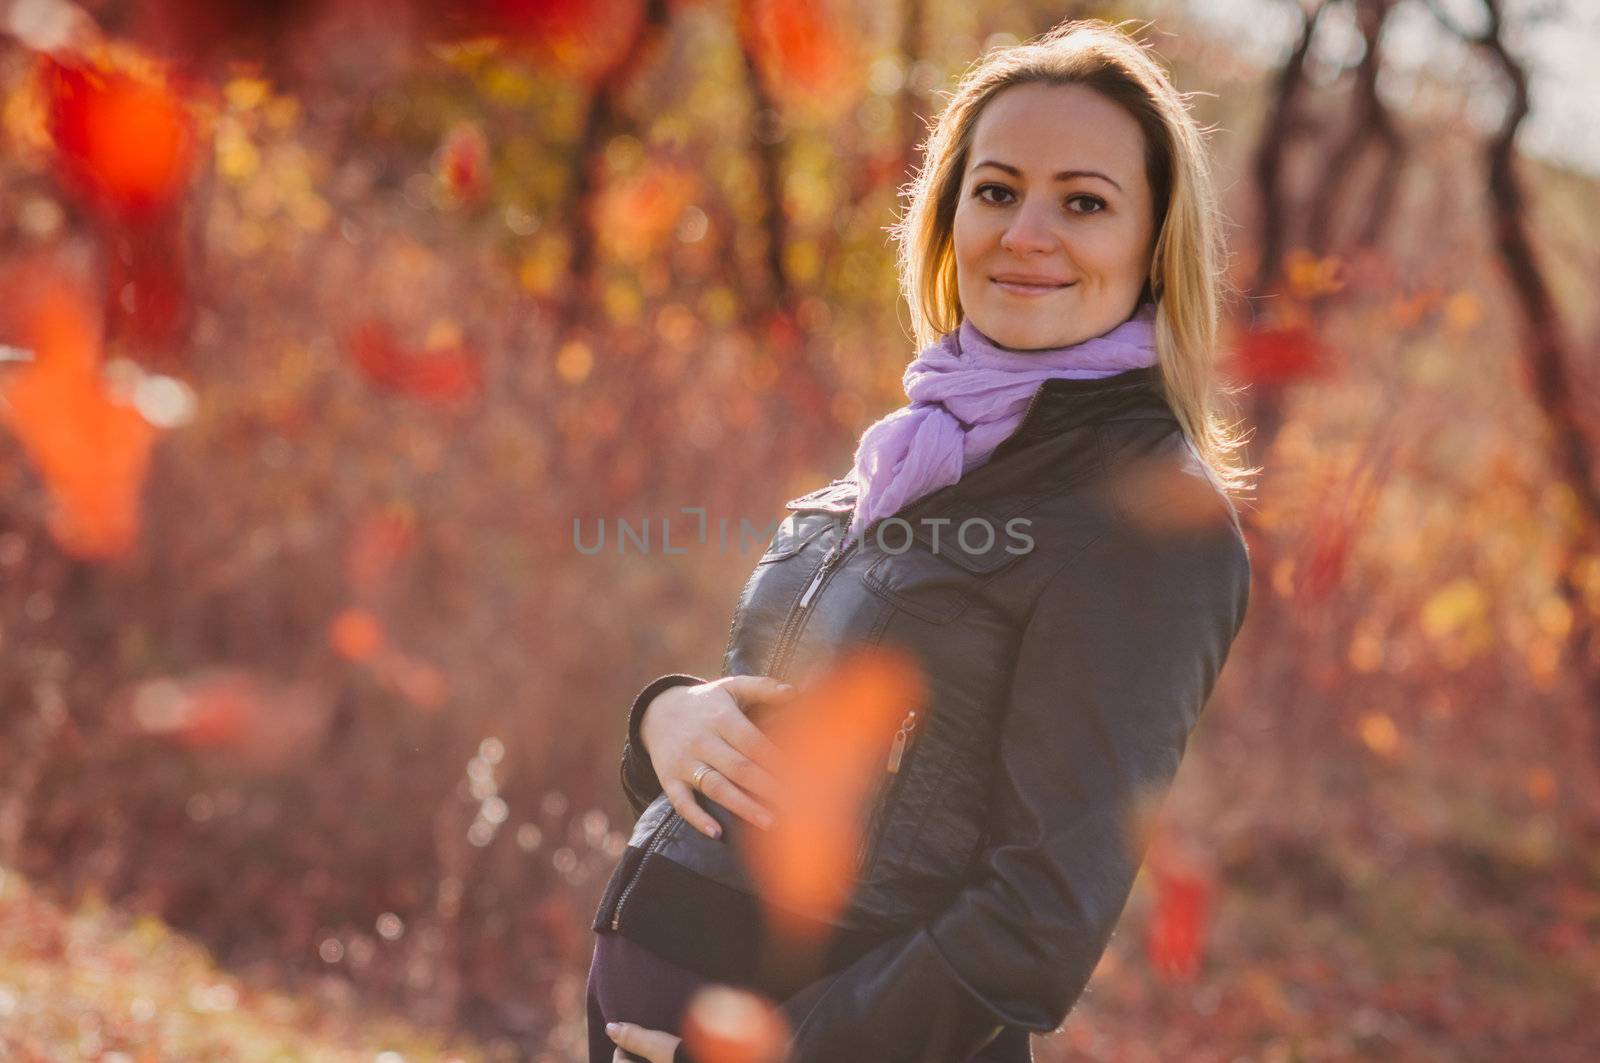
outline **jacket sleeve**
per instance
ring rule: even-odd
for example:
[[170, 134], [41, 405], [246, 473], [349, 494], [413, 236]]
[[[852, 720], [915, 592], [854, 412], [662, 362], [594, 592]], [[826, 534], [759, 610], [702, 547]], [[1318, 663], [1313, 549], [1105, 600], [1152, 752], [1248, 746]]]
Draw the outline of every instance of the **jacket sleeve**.
[[1007, 1025], [1043, 1032], [1058, 1028], [1083, 992], [1127, 901], [1145, 847], [1134, 826], [1135, 813], [1161, 801], [1174, 777], [1182, 752], [1243, 620], [1250, 587], [1246, 544], [1231, 519], [1177, 534], [1122, 521], [1061, 566], [1043, 587], [1019, 641], [1005, 713], [987, 847], [955, 901], [931, 920], [882, 943], [849, 966], [812, 983], [781, 1005], [792, 1032], [790, 1063], [862, 1058], [889, 1063], [954, 1063], [968, 1059]]
[[668, 674], [651, 681], [635, 698], [628, 715], [627, 736], [624, 743], [620, 767], [620, 776], [623, 789], [636, 817], [650, 804], [663, 790], [640, 735], [640, 727], [645, 709], [657, 695], [674, 686], [703, 684], [709, 680], [686, 674]]

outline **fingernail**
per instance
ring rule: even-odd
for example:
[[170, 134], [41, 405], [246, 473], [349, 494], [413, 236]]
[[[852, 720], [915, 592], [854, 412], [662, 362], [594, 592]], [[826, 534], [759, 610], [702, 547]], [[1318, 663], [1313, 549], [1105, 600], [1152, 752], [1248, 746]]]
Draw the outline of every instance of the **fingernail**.
[[790, 684], [783, 684], [778, 687], [780, 692], [787, 693], [792, 692], [795, 688]]
[[616, 1035], [621, 1029], [621, 1024], [613, 1022], [614, 1023], [607, 1023], [605, 1028], [608, 1035]]
[[705, 829], [707, 834], [714, 839], [720, 839], [721, 834], [721, 830], [720, 826], [713, 825]]
[[774, 818], [770, 815], [759, 815], [757, 821], [759, 826], [763, 829], [770, 830], [774, 824]]

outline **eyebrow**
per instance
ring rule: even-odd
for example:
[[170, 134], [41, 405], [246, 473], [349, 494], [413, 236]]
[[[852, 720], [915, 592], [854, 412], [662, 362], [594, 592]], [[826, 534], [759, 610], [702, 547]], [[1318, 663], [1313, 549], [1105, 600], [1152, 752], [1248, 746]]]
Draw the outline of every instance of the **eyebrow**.
[[[1122, 192], [1122, 187], [1113, 179], [1099, 171], [1079, 169], [1060, 171], [1053, 176], [1055, 181], [1065, 181], [1080, 177], [1091, 177], [1098, 178], [1107, 182]], [[974, 170], [987, 166], [995, 167], [1019, 179], [1022, 175], [1020, 170], [1010, 165], [993, 160], [985, 160], [973, 166]]]

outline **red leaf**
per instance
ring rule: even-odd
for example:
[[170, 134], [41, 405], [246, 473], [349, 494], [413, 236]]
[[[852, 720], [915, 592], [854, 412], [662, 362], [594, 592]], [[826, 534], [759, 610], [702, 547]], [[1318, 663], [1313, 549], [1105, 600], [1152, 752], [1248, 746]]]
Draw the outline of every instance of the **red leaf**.
[[410, 548], [413, 537], [414, 520], [408, 513], [390, 510], [365, 517], [356, 528], [346, 554], [346, 571], [351, 586], [359, 594], [369, 594], [379, 589], [393, 566]]
[[1294, 326], [1258, 330], [1247, 333], [1233, 354], [1234, 371], [1241, 379], [1267, 386], [1280, 386], [1325, 372], [1332, 364], [1331, 350], [1313, 333], [1304, 327]]
[[86, 65], [68, 65], [46, 58], [47, 123], [57, 148], [61, 175], [79, 196], [125, 219], [149, 216], [173, 202], [187, 183], [195, 154], [193, 124], [181, 99], [160, 77], [147, 71], [138, 74]]
[[441, 404], [463, 401], [475, 395], [481, 384], [478, 359], [461, 345], [453, 344], [432, 350], [412, 352], [402, 348], [387, 324], [369, 320], [345, 334], [342, 345], [357, 367], [371, 381], [384, 389]]
[[474, 124], [464, 123], [454, 127], [448, 132], [439, 150], [439, 173], [444, 185], [457, 200], [470, 204], [480, 202], [489, 188], [488, 145], [482, 130]]
[[136, 3], [129, 14], [126, 35], [198, 74], [205, 68], [219, 69], [229, 60], [266, 60], [275, 66], [282, 53], [304, 43], [304, 31], [332, 9], [349, 5], [348, 0], [161, 0], [155, 3]]
[[309, 682], [285, 682], [237, 668], [211, 668], [188, 676], [152, 679], [139, 683], [128, 692], [127, 709], [131, 725], [140, 733], [164, 738], [190, 749], [223, 755], [234, 765], [260, 770], [279, 770], [295, 762], [318, 743], [331, 722], [334, 698], [329, 690]]
[[1147, 936], [1147, 953], [1152, 964], [1159, 973], [1170, 979], [1189, 979], [1197, 972], [1202, 943], [1209, 916], [1211, 885], [1207, 880], [1194, 874], [1152, 864], [1148, 867], [1155, 877], [1157, 897]]
[[1307, 600], [1314, 601], [1322, 599], [1339, 583], [1349, 556], [1355, 529], [1346, 521], [1337, 521], [1330, 524], [1321, 524], [1305, 557], [1305, 577], [1299, 585], [1300, 592]]
[[748, 29], [771, 86], [794, 102], [809, 102], [829, 111], [844, 106], [856, 97], [858, 72], [863, 67], [850, 40], [834, 28], [837, 18], [827, 3], [794, 3], [789, 0], [746, 0]]
[[[116, 226], [121, 231], [112, 238], [120, 245], [119, 253], [108, 255], [108, 334], [115, 339], [125, 339], [144, 352], [164, 351], [166, 362], [177, 360], [189, 317], [184, 249], [180, 228], [171, 213], [144, 223]], [[142, 361], [149, 365], [153, 359], [141, 356]]]

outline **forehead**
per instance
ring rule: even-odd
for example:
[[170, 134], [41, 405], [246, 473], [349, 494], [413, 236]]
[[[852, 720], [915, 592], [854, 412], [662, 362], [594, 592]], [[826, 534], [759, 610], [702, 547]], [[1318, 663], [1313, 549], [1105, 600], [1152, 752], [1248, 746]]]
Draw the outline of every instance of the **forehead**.
[[1120, 106], [1094, 90], [1078, 85], [1025, 84], [1004, 88], [987, 102], [976, 120], [967, 166], [968, 173], [979, 161], [994, 160], [1018, 167], [1028, 179], [1048, 178], [1057, 171], [1078, 168], [1102, 170], [1126, 188], [1142, 173], [1144, 153], [1143, 134], [1136, 120]]

